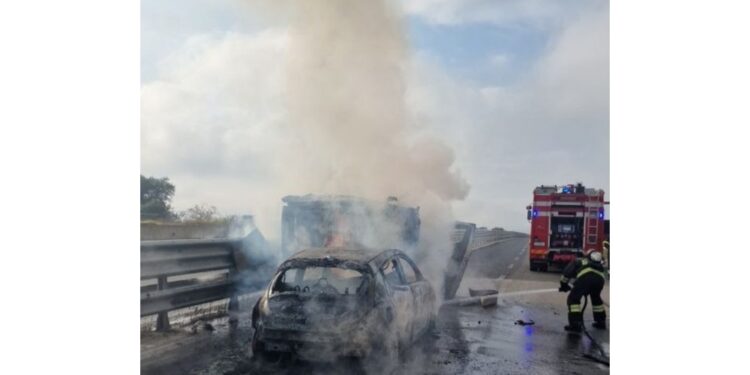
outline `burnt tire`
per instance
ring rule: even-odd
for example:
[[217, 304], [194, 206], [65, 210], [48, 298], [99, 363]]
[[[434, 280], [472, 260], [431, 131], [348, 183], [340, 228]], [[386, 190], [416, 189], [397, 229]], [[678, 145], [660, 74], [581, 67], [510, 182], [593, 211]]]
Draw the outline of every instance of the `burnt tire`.
[[278, 362], [280, 358], [280, 354], [275, 352], [269, 352], [265, 350], [265, 344], [258, 339], [259, 331], [256, 329], [253, 335], [251, 347], [253, 353], [253, 357], [265, 362]]

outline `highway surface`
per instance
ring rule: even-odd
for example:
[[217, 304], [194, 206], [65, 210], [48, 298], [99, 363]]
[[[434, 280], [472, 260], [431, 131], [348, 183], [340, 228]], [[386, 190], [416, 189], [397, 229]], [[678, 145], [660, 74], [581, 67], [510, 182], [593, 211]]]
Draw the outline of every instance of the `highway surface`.
[[[267, 363], [253, 358], [248, 344], [252, 335], [249, 316], [241, 314], [237, 329], [230, 329], [226, 318], [211, 321], [211, 330], [199, 324], [187, 330], [165, 333], [143, 332], [141, 343], [141, 368], [143, 374], [184, 374], [207, 375], [294, 373], [320, 374], [381, 373], [404, 374], [601, 374], [610, 372], [608, 367], [595, 360], [609, 357], [609, 331], [592, 330], [590, 306], [584, 313], [587, 327], [595, 342], [584, 335], [568, 335], [563, 330], [566, 320], [565, 294], [556, 292], [559, 282], [559, 274], [530, 272], [528, 266], [527, 239], [513, 239], [491, 246], [475, 250], [472, 254], [457, 297], [468, 296], [468, 288], [496, 288], [501, 294], [497, 306], [483, 307], [476, 305], [445, 305], [440, 309], [435, 332], [407, 350], [402, 363], [365, 364], [352, 361], [345, 361], [329, 364], [299, 362]], [[609, 284], [602, 293], [609, 313]], [[534, 325], [517, 325], [517, 320], [534, 321]], [[242, 306], [246, 312], [250, 306]]]

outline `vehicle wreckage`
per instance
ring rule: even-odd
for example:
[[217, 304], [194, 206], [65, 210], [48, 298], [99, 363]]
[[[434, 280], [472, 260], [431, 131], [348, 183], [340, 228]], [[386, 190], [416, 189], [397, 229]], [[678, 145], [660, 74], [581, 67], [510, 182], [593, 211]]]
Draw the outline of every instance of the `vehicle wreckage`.
[[[368, 248], [395, 248], [403, 251], [419, 264], [428, 253], [418, 251], [421, 222], [419, 207], [411, 207], [400, 202], [397, 197], [389, 196], [384, 203], [346, 195], [318, 195], [308, 194], [301, 196], [287, 196], [283, 198], [281, 247], [283, 256], [288, 256], [298, 251], [309, 248], [355, 245]], [[476, 227], [474, 223], [456, 222], [455, 229], [454, 247], [445, 264], [441, 295], [445, 301], [454, 298], [462, 279], [469, 257], [469, 247], [472, 242]]]
[[307, 360], [331, 360], [342, 356], [367, 357], [382, 355], [392, 358], [398, 355], [399, 351], [428, 332], [435, 323], [435, 293], [412, 259], [399, 250], [368, 250], [348, 248], [318, 248], [303, 250], [281, 264], [252, 311], [252, 325], [256, 329], [251, 343], [254, 354], [267, 359], [283, 353], [292, 353]]

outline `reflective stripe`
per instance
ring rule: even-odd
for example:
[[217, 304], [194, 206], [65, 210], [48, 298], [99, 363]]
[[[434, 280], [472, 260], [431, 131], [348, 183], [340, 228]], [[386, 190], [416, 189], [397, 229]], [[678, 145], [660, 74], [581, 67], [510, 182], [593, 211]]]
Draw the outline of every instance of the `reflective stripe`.
[[586, 259], [582, 259], [581, 261], [581, 265], [584, 266], [586, 266], [588, 264], [588, 260]]
[[578, 279], [582, 278], [581, 277], [587, 273], [592, 272], [596, 273], [597, 274], [603, 278], [605, 278], [605, 276], [603, 272], [597, 270], [590, 267], [587, 267], [579, 272], [576, 277]]
[[605, 310], [604, 305], [598, 305], [600, 306], [594, 305], [593, 306], [593, 312], [605, 312]]
[[572, 312], [581, 312], [581, 308], [580, 304], [572, 304], [570, 305], [569, 306], [569, 311]]
[[570, 280], [567, 277], [563, 276], [561, 278], [561, 282], [566, 283]]

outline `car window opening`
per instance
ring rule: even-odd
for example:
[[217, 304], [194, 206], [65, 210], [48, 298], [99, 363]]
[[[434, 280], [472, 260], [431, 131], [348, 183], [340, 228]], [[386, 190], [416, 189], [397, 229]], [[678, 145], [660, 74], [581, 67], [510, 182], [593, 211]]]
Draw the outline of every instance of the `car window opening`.
[[287, 292], [310, 293], [320, 293], [344, 295], [363, 295], [367, 293], [368, 277], [356, 270], [337, 267], [323, 267], [315, 266], [313, 267], [300, 267], [290, 268], [282, 272], [277, 279], [271, 291], [272, 294]]
[[415, 283], [418, 279], [417, 273], [410, 263], [403, 257], [399, 257], [399, 262], [405, 278], [406, 279], [406, 283], [410, 284]]

